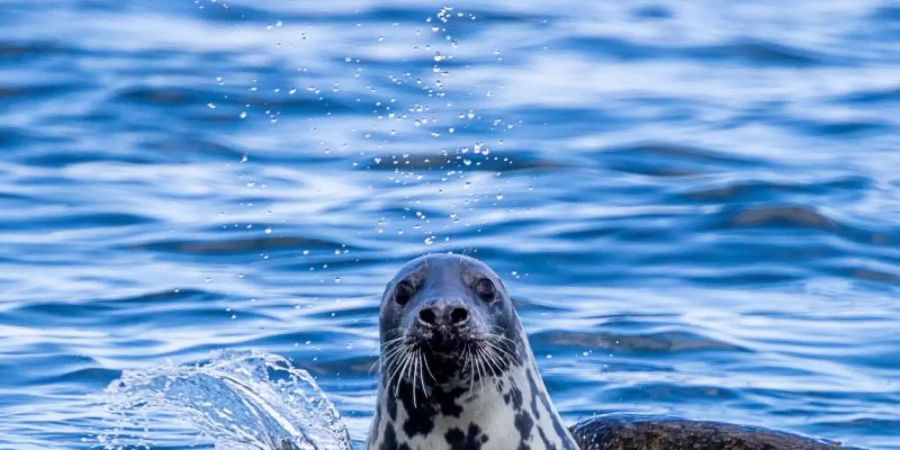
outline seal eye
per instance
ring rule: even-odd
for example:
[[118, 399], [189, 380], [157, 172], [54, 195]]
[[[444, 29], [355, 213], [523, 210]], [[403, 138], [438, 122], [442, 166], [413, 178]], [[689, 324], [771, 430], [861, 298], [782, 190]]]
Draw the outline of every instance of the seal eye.
[[415, 290], [412, 284], [408, 281], [404, 280], [397, 285], [394, 292], [394, 298], [397, 303], [402, 306], [406, 305], [410, 300], [414, 294]]
[[496, 293], [496, 289], [494, 283], [490, 280], [486, 278], [482, 278], [476, 283], [475, 288], [476, 293], [482, 300], [486, 302], [490, 302], [494, 300]]

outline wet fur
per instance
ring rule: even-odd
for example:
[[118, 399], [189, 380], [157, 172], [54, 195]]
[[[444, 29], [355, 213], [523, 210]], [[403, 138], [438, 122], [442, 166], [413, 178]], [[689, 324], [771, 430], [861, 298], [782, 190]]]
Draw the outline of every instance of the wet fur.
[[[826, 450], [851, 449], [841, 445], [765, 429], [721, 423], [641, 416], [602, 416], [586, 419], [572, 428], [572, 433], [564, 427], [545, 389], [519, 319], [499, 278], [485, 265], [474, 259], [451, 255], [432, 255], [415, 260], [402, 269], [386, 289], [381, 308], [381, 352], [378, 402], [367, 445], [367, 450], [578, 450], [618, 450]], [[473, 322], [456, 330], [452, 337], [460, 339], [448, 347], [457, 351], [442, 356], [420, 342], [430, 337], [410, 321], [417, 309], [446, 297], [471, 307]], [[500, 298], [490, 303], [481, 303], [470, 295], [472, 281], [483, 276], [491, 277], [500, 289]], [[421, 296], [403, 307], [391, 302], [391, 293], [401, 279], [419, 283]], [[486, 348], [486, 338], [502, 348], [490, 353], [467, 350], [471, 346]]]
[[[382, 343], [386, 344], [382, 351], [377, 409], [367, 445], [368, 450], [509, 450], [577, 450], [575, 442], [563, 424], [547, 394], [517, 315], [499, 277], [483, 264], [470, 258], [451, 255], [434, 255], [415, 260], [402, 270], [388, 286], [382, 304]], [[414, 312], [417, 305], [414, 301], [400, 308], [390, 302], [392, 290], [401, 280], [412, 280], [418, 283], [437, 283], [430, 286], [433, 290], [448, 289], [446, 295], [466, 296], [465, 287], [471, 285], [473, 280], [485, 276], [492, 278], [500, 290], [498, 299], [490, 304], [479, 303], [477, 298], [465, 297], [467, 304], [478, 318], [481, 331], [472, 335], [495, 335], [493, 354], [486, 345], [467, 353], [461, 349], [458, 359], [443, 360], [433, 355], [426, 357], [427, 349], [405, 350], [416, 353], [402, 361], [396, 356], [405, 351], [394, 349], [404, 336], [417, 333], [408, 321], [409, 310]], [[463, 286], [454, 292], [450, 285]]]

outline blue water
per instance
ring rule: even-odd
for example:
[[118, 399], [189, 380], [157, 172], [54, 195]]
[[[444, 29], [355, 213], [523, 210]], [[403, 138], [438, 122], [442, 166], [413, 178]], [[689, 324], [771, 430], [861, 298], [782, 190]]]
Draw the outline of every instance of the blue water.
[[[602, 412], [658, 413], [759, 425], [880, 449], [900, 449], [900, 6], [888, 0], [852, 1], [469, 2], [444, 3], [353, 1], [328, 2], [232, 1], [1, 0], [0, 16], [0, 449], [96, 448], [111, 422], [101, 392], [126, 370], [202, 361], [218, 348], [253, 349], [282, 355], [313, 374], [338, 407], [357, 445], [364, 440], [375, 399], [375, 376], [368, 371], [377, 355], [377, 306], [384, 284], [404, 261], [426, 252], [459, 251], [484, 259], [503, 275], [514, 294], [552, 396], [567, 421]], [[189, 431], [148, 430], [169, 448], [209, 448]]]

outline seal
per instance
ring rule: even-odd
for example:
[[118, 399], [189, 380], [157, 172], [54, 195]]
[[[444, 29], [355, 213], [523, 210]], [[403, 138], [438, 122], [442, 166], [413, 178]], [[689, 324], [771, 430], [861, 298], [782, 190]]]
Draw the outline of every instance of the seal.
[[367, 450], [684, 450], [831, 450], [845, 447], [777, 431], [722, 423], [642, 416], [594, 416], [567, 429], [549, 398], [515, 307], [500, 277], [484, 263], [469, 257], [450, 254], [434, 254], [421, 257], [406, 264], [388, 284], [382, 297], [379, 316], [381, 345], [377, 404], [367, 443]]
[[481, 450], [538, 449], [578, 450], [575, 442], [556, 411], [543, 384], [517, 313], [500, 277], [484, 263], [469, 257], [443, 254], [420, 257], [405, 265], [387, 286], [382, 299], [379, 318], [381, 349], [377, 406], [367, 445], [368, 450], [465, 449]]

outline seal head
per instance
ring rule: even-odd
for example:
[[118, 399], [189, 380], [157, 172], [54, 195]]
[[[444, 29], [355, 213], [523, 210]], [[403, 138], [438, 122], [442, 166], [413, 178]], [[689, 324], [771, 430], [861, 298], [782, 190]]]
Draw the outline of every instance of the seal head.
[[484, 263], [465, 256], [442, 254], [422, 256], [404, 266], [385, 288], [380, 310], [381, 353], [378, 405], [366, 448], [383, 450], [444, 449], [576, 449], [575, 443], [554, 409], [538, 372], [528, 343], [510, 297], [500, 277]]

